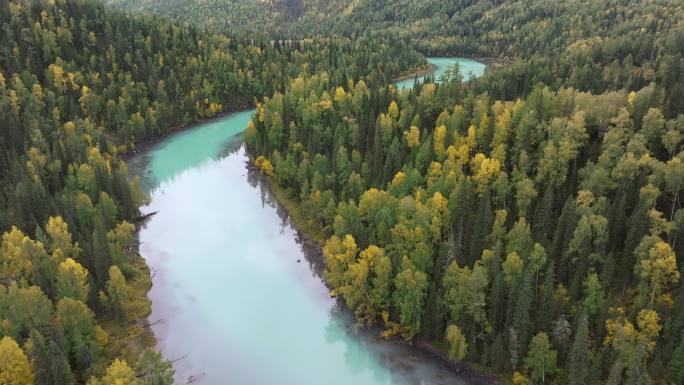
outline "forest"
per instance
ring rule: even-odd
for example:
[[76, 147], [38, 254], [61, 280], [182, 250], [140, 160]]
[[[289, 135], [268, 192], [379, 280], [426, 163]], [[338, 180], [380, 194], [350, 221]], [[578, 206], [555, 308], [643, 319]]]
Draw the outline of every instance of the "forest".
[[[155, 351], [131, 347], [145, 344], [144, 325], [137, 321], [148, 314], [149, 271], [136, 252], [135, 225], [139, 219], [138, 206], [146, 199], [135, 178], [131, 179], [122, 156], [142, 141], [154, 138], [174, 128], [227, 111], [252, 105], [258, 98], [283, 89], [291, 77], [326, 70], [335, 73], [335, 82], [360, 81], [382, 84], [425, 63], [424, 57], [401, 43], [375, 37], [357, 41], [341, 38], [273, 44], [269, 41], [237, 41], [219, 34], [202, 34], [195, 29], [147, 16], [132, 17], [91, 0], [0, 1], [1, 48], [0, 53], [0, 308], [0, 384], [171, 384], [174, 369]], [[383, 59], [389, 56], [399, 58], [390, 62]]]
[[[173, 366], [151, 348], [141, 320], [149, 313], [149, 271], [138, 254], [135, 232], [145, 194], [128, 171], [123, 158], [138, 145], [194, 122], [251, 106], [258, 108], [244, 135], [250, 156], [305, 219], [300, 225], [322, 244], [327, 285], [354, 313], [359, 325], [380, 325], [384, 337], [429, 342], [452, 358], [496, 374], [512, 384], [684, 384], [684, 294], [682, 290], [684, 215], [680, 194], [684, 186], [684, 5], [678, 1], [422, 1], [283, 1], [209, 0], [201, 6], [182, 0], [107, 0], [108, 4], [135, 11], [135, 16], [93, 0], [13, 0], [0, 2], [0, 277], [0, 384], [152, 385], [173, 383]], [[400, 91], [391, 80], [426, 66], [425, 55], [493, 56], [508, 63], [466, 83], [457, 69]]]
[[[473, 46], [468, 34], [453, 30], [455, 45], [417, 47], [424, 52], [449, 52], [526, 57], [466, 84], [456, 70], [408, 91], [358, 82], [336, 87], [326, 74], [296, 78], [285, 93], [264, 99], [246, 133], [246, 142], [257, 163], [301, 208], [310, 228], [321, 228], [327, 280], [335, 296], [341, 297], [363, 325], [382, 324], [385, 335], [433, 341], [453, 357], [501, 373], [509, 373], [513, 384], [609, 384], [684, 383], [684, 332], [681, 285], [681, 237], [683, 214], [680, 197], [684, 172], [680, 137], [684, 128], [683, 81], [684, 32], [682, 4], [663, 2], [643, 7], [631, 2], [592, 3], [586, 9], [577, 3], [557, 3], [543, 16], [538, 13], [548, 2], [507, 2], [486, 12], [487, 33], [474, 31]], [[401, 11], [416, 16], [412, 9], [388, 10], [395, 2], [353, 2], [355, 6], [378, 7], [370, 12], [339, 13], [340, 17], [381, 18], [388, 14], [405, 23]], [[569, 27], [588, 24], [597, 7], [610, 7], [620, 3], [614, 23], [602, 18], [583, 31]], [[501, 38], [501, 46], [486, 40], [512, 24], [514, 33]], [[385, 26], [382, 22], [360, 19], [358, 26]], [[355, 28], [352, 21], [333, 24], [340, 31]], [[441, 42], [431, 29], [426, 40]], [[472, 29], [478, 22], [458, 23]], [[412, 29], [398, 26], [404, 33], [413, 35]]]

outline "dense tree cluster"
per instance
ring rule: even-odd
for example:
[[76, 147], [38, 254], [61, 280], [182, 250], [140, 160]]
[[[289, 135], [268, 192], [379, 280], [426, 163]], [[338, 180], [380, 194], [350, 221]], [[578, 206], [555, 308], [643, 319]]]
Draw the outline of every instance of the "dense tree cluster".
[[364, 324], [384, 323], [385, 333], [447, 341], [450, 355], [515, 374], [518, 382], [545, 383], [550, 377], [571, 383], [640, 383], [647, 375], [662, 379], [669, 370], [672, 381], [681, 381], [684, 320], [679, 290], [683, 247], [677, 240], [684, 228], [684, 212], [680, 199], [684, 178], [684, 114], [668, 118], [663, 112], [663, 90], [653, 83], [631, 93], [624, 90], [593, 94], [570, 88], [552, 89], [539, 84], [524, 97], [499, 101], [480, 91], [491, 79], [485, 78], [476, 85], [463, 84], [457, 71], [449, 71], [439, 83], [429, 82], [409, 90], [349, 81], [346, 86], [332, 84], [327, 73], [293, 79], [286, 93], [264, 99], [244, 136], [249, 149], [291, 198], [298, 202], [306, 216], [329, 237], [323, 247], [328, 283]]
[[[158, 136], [171, 128], [253, 103], [255, 99], [283, 89], [292, 77], [329, 70], [337, 74], [333, 81], [341, 84], [362, 79], [379, 84], [425, 63], [424, 57], [404, 45], [380, 38], [357, 41], [341, 38], [279, 43], [238, 41], [148, 17], [131, 17], [90, 0], [0, 1], [0, 235], [0, 383], [5, 384], [171, 384], [173, 369], [153, 352], [143, 353], [134, 369], [122, 358], [133, 360], [118, 333], [131, 326], [149, 305], [141, 289], [149, 279], [146, 269], [135, 255], [134, 225], [143, 196], [135, 179], [131, 180], [120, 155], [138, 141]], [[398, 61], [388, 62], [386, 56], [400, 57]]]
[[108, 5], [137, 12], [149, 12], [198, 26], [202, 28], [230, 35], [250, 38], [259, 37], [280, 36], [284, 35], [290, 23], [303, 14], [305, 5], [301, 0], [267, 0], [263, 1], [245, 0], [206, 0], [199, 2], [192, 0], [104, 0]]

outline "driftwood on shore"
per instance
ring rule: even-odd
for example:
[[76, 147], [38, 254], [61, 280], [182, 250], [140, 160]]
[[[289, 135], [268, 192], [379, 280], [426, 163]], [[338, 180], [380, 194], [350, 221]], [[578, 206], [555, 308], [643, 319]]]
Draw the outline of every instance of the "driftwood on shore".
[[146, 214], [141, 215], [132, 219], [131, 222], [134, 224], [139, 224], [144, 222], [151, 217], [158, 213], [158, 211], [154, 211]]
[[172, 364], [173, 364], [184, 359], [188, 357], [187, 353], [186, 355], [184, 355], [178, 358], [174, 359], [170, 361], [168, 361]]
[[158, 319], [158, 320], [141, 325], [142, 328], [145, 328], [153, 326], [160, 324], [165, 323], [164, 319]]
[[204, 375], [204, 373], [200, 373], [197, 375], [190, 375], [187, 377], [186, 384], [190, 384], [200, 380]]
[[[185, 355], [175, 359], [168, 362], [171, 364], [172, 364], [181, 360], [187, 357], [189, 355]], [[135, 374], [136, 378], [141, 378], [149, 373], [146, 370], [145, 372], [137, 373]]]

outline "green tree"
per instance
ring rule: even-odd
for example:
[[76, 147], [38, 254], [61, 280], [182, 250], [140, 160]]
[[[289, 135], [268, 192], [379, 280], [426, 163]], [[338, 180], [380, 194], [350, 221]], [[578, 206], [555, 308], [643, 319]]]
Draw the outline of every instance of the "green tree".
[[582, 385], [586, 383], [588, 377], [590, 365], [590, 353], [588, 329], [588, 321], [586, 315], [581, 315], [577, 327], [568, 359], [567, 373], [566, 376], [568, 385]]
[[455, 260], [448, 267], [443, 279], [444, 291], [444, 302], [450, 314], [451, 320], [455, 322], [466, 321], [465, 315], [481, 326], [486, 320], [486, 291], [488, 284], [488, 278], [486, 269], [479, 262], [475, 264], [472, 270], [467, 267], [460, 268]]
[[89, 291], [88, 276], [87, 270], [77, 262], [69, 257], [59, 264], [56, 285], [58, 299], [69, 297], [84, 302], [87, 300]]
[[50, 330], [51, 326], [53, 305], [47, 297], [37, 286], [23, 287], [18, 286], [13, 282], [7, 289], [0, 285], [0, 320], [6, 320], [5, 327], [0, 328], [3, 332], [21, 342], [29, 335], [30, 331], [34, 329], [45, 332]]
[[680, 341], [673, 353], [672, 359], [669, 364], [669, 379], [675, 384], [679, 385], [684, 384], [684, 338], [680, 337]]
[[467, 353], [468, 345], [466, 341], [465, 337], [462, 333], [459, 327], [455, 325], [449, 325], [446, 330], [445, 336], [447, 341], [449, 344], [449, 356], [451, 359], [462, 360], [464, 359]]
[[540, 332], [533, 337], [530, 343], [529, 350], [525, 359], [525, 367], [530, 370], [531, 379], [536, 383], [544, 383], [547, 375], [552, 375], [556, 373], [557, 369], [557, 357], [556, 352], [552, 348], [546, 333]]
[[63, 334], [66, 340], [66, 353], [71, 366], [76, 374], [83, 379], [86, 372], [91, 365], [100, 359], [100, 348], [96, 342], [96, 327], [93, 313], [83, 302], [69, 298], [63, 298], [57, 303], [55, 315], [55, 320], [57, 325]]
[[136, 371], [138, 380], [140, 385], [173, 385], [175, 371], [172, 365], [169, 361], [165, 361], [160, 353], [152, 349], [147, 349], [141, 353], [136, 364]]
[[426, 274], [415, 269], [408, 259], [405, 256], [402, 262], [402, 270], [396, 275], [395, 282], [394, 302], [399, 310], [400, 320], [401, 325], [408, 328], [408, 332], [405, 337], [409, 339], [420, 331], [422, 306], [424, 302], [428, 283]]
[[603, 289], [596, 273], [590, 273], [584, 281], [584, 294], [583, 307], [587, 314], [591, 316], [596, 316], [604, 307], [604, 298]]
[[639, 344], [636, 349], [631, 361], [628, 366], [627, 371], [627, 379], [624, 385], [648, 385], [652, 384], [646, 363], [646, 349], [643, 344]]
[[70, 368], [68, 361], [64, 353], [54, 340], [46, 338], [40, 333], [33, 329], [26, 345], [26, 351], [31, 363], [35, 377], [36, 383], [40, 385], [70, 385], [75, 384], [75, 380]]
[[110, 308], [116, 316], [122, 319], [126, 319], [127, 315], [125, 307], [129, 300], [129, 292], [127, 283], [125, 278], [117, 266], [111, 266], [109, 269], [109, 278], [107, 282], [107, 296]]

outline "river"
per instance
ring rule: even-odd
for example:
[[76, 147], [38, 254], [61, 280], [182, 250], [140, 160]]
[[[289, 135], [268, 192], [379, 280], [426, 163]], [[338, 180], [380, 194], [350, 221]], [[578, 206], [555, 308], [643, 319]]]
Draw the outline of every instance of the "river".
[[[433, 65], [435, 67], [435, 71], [431, 74], [437, 81], [445, 73], [447, 69], [457, 63], [464, 80], [467, 81], [473, 76], [481, 76], [484, 72], [486, 65], [480, 62], [470, 59], [454, 57], [449, 57], [445, 58], [428, 58], [428, 63]], [[396, 83], [398, 88], [410, 88], [414, 85], [415, 78], [409, 78]], [[425, 76], [423, 76], [418, 79], [423, 80]]]
[[143, 177], [143, 185], [150, 193], [150, 202], [140, 210], [144, 213], [157, 212], [140, 231], [140, 251], [153, 271], [153, 286], [149, 293], [152, 304], [151, 321], [164, 320], [152, 328], [165, 359], [175, 360], [177, 383], [248, 385], [289, 385], [468, 384], [440, 361], [405, 344], [378, 339], [378, 330], [357, 329], [348, 311], [330, 297], [321, 277], [321, 263], [317, 248], [302, 239], [259, 176], [249, 171], [241, 134], [254, 110], [241, 112], [173, 134], [130, 161], [130, 169]]

